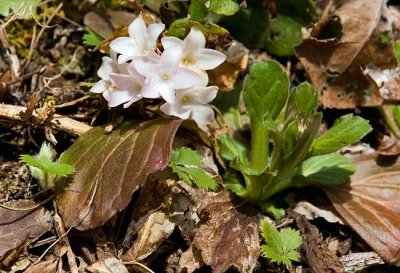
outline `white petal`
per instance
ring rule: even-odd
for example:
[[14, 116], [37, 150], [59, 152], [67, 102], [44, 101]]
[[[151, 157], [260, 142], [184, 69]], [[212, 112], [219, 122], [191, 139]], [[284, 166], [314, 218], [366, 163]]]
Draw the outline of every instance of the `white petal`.
[[142, 16], [138, 16], [130, 25], [129, 24], [128, 31], [130, 38], [133, 38], [136, 43], [136, 45], [141, 53], [144, 49], [147, 49], [147, 43], [148, 39], [147, 32], [147, 28], [145, 23], [142, 18]]
[[160, 66], [161, 66], [155, 59], [151, 59], [147, 57], [139, 57], [132, 61], [132, 64], [136, 71], [141, 75], [151, 80], [156, 80], [160, 78], [161, 77]]
[[[137, 46], [135, 42], [132, 38], [126, 37], [118, 37], [110, 43], [110, 48], [116, 52], [120, 54], [125, 55], [125, 57], [124, 61], [126, 61], [126, 57], [132, 57], [136, 54], [138, 50]], [[121, 55], [118, 59], [118, 63], [122, 61]]]
[[91, 92], [96, 93], [101, 93], [107, 91], [111, 83], [109, 81], [101, 80], [94, 84], [90, 90]]
[[165, 49], [159, 61], [163, 68], [169, 71], [174, 72], [177, 70], [182, 57], [183, 49], [181, 46], [175, 46]]
[[165, 26], [164, 24], [150, 24], [147, 30], [148, 36], [148, 42], [153, 46], [149, 49], [153, 49], [155, 48], [157, 39], [162, 32], [164, 30]]
[[161, 97], [167, 102], [170, 103], [175, 103], [176, 99], [175, 90], [169, 85], [163, 84], [162, 88], [160, 88], [160, 93]]
[[196, 85], [200, 80], [200, 76], [196, 73], [189, 69], [185, 68], [179, 68], [176, 72], [176, 73], [171, 80], [172, 87], [176, 89], [183, 89], [190, 88]]
[[183, 108], [178, 104], [174, 104], [164, 103], [164, 104], [160, 106], [160, 110], [166, 114], [169, 115], [178, 117], [182, 119], [188, 119], [190, 115], [190, 110], [185, 109]]
[[194, 53], [198, 50], [204, 48], [206, 43], [206, 40], [203, 33], [199, 30], [193, 27], [192, 27], [190, 32], [184, 40], [185, 51], [185, 55]]
[[204, 125], [211, 124], [215, 119], [214, 113], [210, 105], [194, 105], [190, 107], [191, 109], [191, 113], [190, 118], [194, 120], [198, 125]]
[[144, 87], [141, 92], [143, 97], [146, 98], [159, 98], [160, 96], [160, 91], [164, 86], [166, 84], [161, 84], [160, 82], [156, 81], [149, 81]]
[[114, 73], [118, 72], [117, 69], [116, 65], [110, 57], [105, 57], [105, 55], [102, 59], [102, 63], [99, 69], [98, 70], [97, 75], [102, 79], [108, 81], [109, 79], [109, 75], [114, 72]]
[[204, 70], [208, 70], [216, 68], [218, 66], [225, 61], [226, 57], [224, 54], [218, 51], [210, 49], [200, 49], [196, 54], [196, 61], [197, 67]]
[[123, 91], [115, 91], [109, 92], [108, 101], [108, 106], [111, 107], [115, 107], [117, 106], [133, 99], [139, 100], [141, 97], [128, 91], [129, 90], [125, 90]]
[[218, 87], [216, 86], [211, 86], [207, 87], [195, 87], [191, 89], [190, 90], [190, 100], [192, 103], [201, 104], [206, 104], [210, 102], [215, 99], [216, 96], [218, 91]]
[[142, 82], [138, 79], [130, 75], [115, 74], [111, 74], [110, 77], [111, 82], [115, 85], [115, 89], [118, 90], [129, 90], [135, 93], [141, 94], [140, 93], [140, 92], [143, 86]]
[[161, 42], [163, 46], [164, 49], [166, 49], [170, 47], [177, 46], [183, 46], [183, 41], [176, 37], [163, 37], [161, 40]]

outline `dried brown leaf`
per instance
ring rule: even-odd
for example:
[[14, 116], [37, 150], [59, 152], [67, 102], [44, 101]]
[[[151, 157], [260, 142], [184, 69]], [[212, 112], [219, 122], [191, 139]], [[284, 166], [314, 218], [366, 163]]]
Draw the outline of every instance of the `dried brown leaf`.
[[[344, 2], [335, 12], [332, 18], [339, 18], [342, 29], [341, 35], [338, 39], [320, 40], [316, 37], [309, 37], [296, 50], [297, 55], [307, 71], [313, 84], [320, 93], [320, 101], [325, 107], [342, 108], [351, 108], [359, 105], [366, 106], [374, 106], [381, 105], [384, 99], [376, 83], [363, 73], [363, 69], [368, 66], [372, 66], [382, 69], [397, 67], [397, 63], [393, 51], [392, 22], [387, 19], [390, 18], [388, 10], [383, 0], [375, 1], [352, 0]], [[381, 42], [381, 35], [387, 32], [389, 39], [386, 43]], [[393, 97], [399, 96], [392, 93]]]
[[147, 220], [138, 233], [138, 237], [137, 238], [130, 249], [126, 252], [122, 258], [123, 261], [139, 261], [144, 259], [157, 249], [160, 244], [171, 235], [175, 228], [175, 224], [170, 221], [165, 213], [161, 212], [153, 212], [147, 219]]
[[106, 39], [114, 35], [116, 31], [128, 26], [137, 16], [133, 13], [125, 11], [91, 11], [85, 15], [84, 20], [84, 24], [97, 34], [103, 38]]
[[25, 272], [26, 273], [56, 273], [57, 271], [58, 265], [60, 261], [57, 259], [51, 259], [53, 260], [44, 261], [37, 264], [28, 268]]
[[[186, 252], [182, 254], [186, 260], [199, 261], [201, 258], [200, 264], [210, 265], [215, 273], [224, 272], [233, 267], [240, 272], [252, 272], [256, 265], [260, 252], [258, 224], [259, 222], [256, 209], [247, 203], [232, 197], [228, 191], [222, 191], [200, 207], [201, 214], [200, 218], [201, 220], [200, 225], [195, 233], [192, 246], [187, 254], [194, 259], [185, 256]], [[188, 272], [191, 272], [187, 267]], [[193, 271], [194, 265], [191, 269]], [[180, 265], [184, 268], [183, 264]]]
[[302, 216], [298, 216], [296, 219], [297, 224], [300, 229], [302, 233], [306, 238], [306, 253], [308, 262], [311, 268], [313, 273], [345, 273], [345, 269], [343, 265], [340, 261], [338, 257], [331, 252], [326, 244], [324, 244], [322, 235], [319, 232], [318, 228], [311, 224], [306, 218]]
[[246, 70], [248, 64], [249, 54], [249, 50], [242, 44], [234, 40], [231, 45], [228, 49], [226, 53], [227, 58], [225, 62], [213, 70], [207, 71], [210, 79], [210, 85], [217, 85], [221, 89], [225, 91], [230, 91], [233, 89], [240, 72]]
[[145, 184], [148, 175], [165, 168], [168, 163], [173, 140], [181, 121], [177, 120], [154, 120], [142, 123], [125, 123], [108, 135], [104, 134], [104, 128], [94, 128], [80, 138], [67, 150], [62, 158], [62, 162], [74, 165], [75, 171], [72, 181], [64, 181], [67, 185], [57, 197], [60, 212], [67, 227], [75, 227], [81, 230], [89, 229], [101, 226], [119, 211], [125, 208], [131, 200], [132, 195], [137, 189]]
[[359, 158], [354, 161], [356, 168], [355, 174], [351, 177], [351, 181], [346, 186], [326, 187], [323, 189], [339, 213], [350, 226], [381, 256], [388, 262], [396, 265], [400, 265], [400, 175], [400, 162], [397, 160], [393, 165], [383, 161], [378, 164], [376, 160], [376, 155], [368, 155]]
[[[52, 218], [49, 212], [43, 208], [38, 208], [34, 210], [12, 210], [0, 207], [0, 261], [2, 261], [9, 253], [23, 244], [27, 241], [37, 238], [52, 228]], [[24, 200], [13, 202], [5, 205], [17, 208], [24, 208], [31, 207], [35, 205], [34, 201]]]
[[114, 257], [108, 257], [106, 258], [101, 260], [93, 264], [87, 268], [85, 269], [88, 271], [92, 273], [129, 273], [129, 272], [123, 263], [118, 259]]

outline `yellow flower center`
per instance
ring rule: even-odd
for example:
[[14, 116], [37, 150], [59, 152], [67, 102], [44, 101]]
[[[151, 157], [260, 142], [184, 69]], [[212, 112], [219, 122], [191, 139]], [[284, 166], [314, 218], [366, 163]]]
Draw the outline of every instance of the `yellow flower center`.
[[191, 99], [187, 96], [183, 96], [181, 101], [183, 102], [181, 103], [188, 103], [190, 100]]
[[165, 81], [169, 79], [169, 75], [167, 74], [163, 74], [162, 79], [165, 80]]

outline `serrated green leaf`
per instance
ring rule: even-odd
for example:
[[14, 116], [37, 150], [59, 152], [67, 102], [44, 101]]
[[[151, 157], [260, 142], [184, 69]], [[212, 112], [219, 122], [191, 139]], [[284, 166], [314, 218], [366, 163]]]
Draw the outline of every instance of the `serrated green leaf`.
[[302, 25], [297, 22], [289, 17], [278, 15], [277, 17], [271, 20], [270, 29], [270, 34], [267, 40], [266, 47], [269, 52], [274, 55], [279, 56], [289, 56], [294, 55], [295, 51], [295, 47], [302, 43], [302, 36], [301, 31]]
[[189, 14], [191, 19], [197, 21], [202, 20], [206, 18], [209, 12], [208, 8], [206, 7], [205, 2], [204, 0], [192, 0], [189, 7]]
[[42, 163], [35, 157], [28, 155], [22, 155], [20, 158], [21, 161], [31, 166], [35, 167], [40, 168], [42, 169], [43, 167]]
[[219, 15], [224, 15], [229, 16], [234, 14], [239, 11], [240, 7], [234, 0], [211, 0], [210, 3], [210, 10]]
[[89, 29], [88, 28], [86, 32], [83, 36], [83, 44], [91, 46], [95, 46], [104, 40], [101, 36], [98, 35], [94, 32]]
[[269, 116], [273, 120], [279, 115], [286, 103], [288, 95], [289, 82], [286, 74], [278, 63], [274, 61], [268, 61], [266, 62], [259, 62], [253, 65], [250, 69], [250, 73], [246, 78], [244, 82], [243, 93], [243, 98], [245, 103], [246, 109], [249, 114], [252, 128], [252, 138], [251, 142], [252, 154], [252, 158], [251, 167], [255, 170], [261, 173], [266, 169], [268, 162], [268, 156], [269, 134], [264, 122], [264, 117]]
[[217, 184], [215, 180], [207, 174], [204, 170], [197, 168], [185, 168], [185, 172], [190, 176], [194, 184], [199, 187], [207, 190], [209, 189], [214, 190], [217, 188]]
[[62, 176], [67, 176], [73, 172], [74, 170], [73, 166], [64, 163], [52, 162], [52, 164], [49, 164], [47, 168], [47, 172], [51, 174]]
[[349, 114], [343, 116], [336, 120], [333, 126], [325, 133], [313, 142], [312, 147], [311, 146], [312, 155], [318, 155], [332, 153], [345, 146], [353, 143], [357, 141], [373, 130], [368, 121], [360, 117]]
[[274, 227], [265, 220], [261, 221], [261, 233], [266, 243], [267, 244], [260, 246], [264, 257], [271, 259], [274, 262], [280, 263], [284, 263], [288, 267], [292, 267], [292, 261], [299, 261], [300, 256], [296, 249], [300, 247], [302, 243], [302, 238], [299, 231], [295, 230], [291, 228], [283, 228], [280, 232]]
[[171, 164], [180, 165], [185, 165], [183, 166], [190, 165], [199, 166], [203, 165], [202, 158], [200, 154], [196, 151], [186, 147], [181, 147], [181, 148], [173, 150], [171, 154]]
[[350, 159], [342, 155], [335, 153], [330, 154], [314, 156], [303, 162], [299, 169], [299, 173], [303, 176], [311, 183], [318, 183], [328, 185], [337, 185], [346, 182], [347, 178], [355, 172], [355, 168]]

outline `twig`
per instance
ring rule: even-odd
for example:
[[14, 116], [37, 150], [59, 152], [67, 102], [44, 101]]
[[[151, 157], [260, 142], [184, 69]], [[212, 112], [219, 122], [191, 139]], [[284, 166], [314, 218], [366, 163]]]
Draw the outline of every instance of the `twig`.
[[48, 19], [43, 25], [40, 31], [33, 42], [31, 44], [29, 51], [28, 56], [24, 65], [25, 69], [29, 64], [31, 60], [33, 53], [37, 46], [39, 41], [45, 30], [46, 30], [50, 23], [56, 15], [61, 9], [63, 5], [63, 3], [60, 3], [57, 7], [55, 11], [52, 13]]
[[55, 213], [54, 217], [55, 221], [55, 228], [59, 236], [59, 237], [63, 237], [62, 241], [63, 240], [67, 248], [67, 258], [69, 266], [71, 273], [79, 273], [75, 255], [74, 254], [71, 247], [69, 240], [67, 236], [65, 236], [66, 234], [65, 228], [61, 218], [58, 213], [56, 203], [54, 202], [55, 209]]
[[[49, 122], [58, 129], [66, 132], [70, 134], [75, 136], [79, 136], [83, 134], [93, 128], [86, 124], [64, 116], [58, 114], [54, 114], [53, 116], [49, 118]], [[22, 120], [19, 114], [22, 112], [26, 111], [26, 107], [4, 104], [0, 104], [0, 119], [8, 119], [22, 121]], [[37, 117], [37, 113], [33, 112], [33, 115]]]
[[311, 36], [313, 37], [317, 37], [321, 32], [324, 26], [325, 27], [327, 25], [330, 19], [330, 15], [332, 6], [333, 6], [334, 2], [333, 0], [330, 0], [323, 11], [319, 20], [315, 25], [311, 32]]

